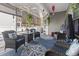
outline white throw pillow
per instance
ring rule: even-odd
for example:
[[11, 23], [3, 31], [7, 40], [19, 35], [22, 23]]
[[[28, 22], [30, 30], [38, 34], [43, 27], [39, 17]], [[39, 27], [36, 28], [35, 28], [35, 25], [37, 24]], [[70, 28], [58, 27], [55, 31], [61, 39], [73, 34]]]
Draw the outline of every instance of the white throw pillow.
[[60, 33], [63, 33], [62, 29], [61, 31], [60, 29]]
[[72, 43], [78, 43], [78, 40], [76, 39], [74, 39]]
[[9, 38], [13, 39], [12, 33], [10, 33], [8, 34]]
[[9, 38], [13, 39], [17, 38], [17, 37], [16, 33], [10, 33], [8, 34]]
[[73, 56], [78, 55], [79, 51], [79, 42], [78, 44], [77, 40], [73, 40], [73, 41], [69, 48], [66, 52], [66, 55], [71, 56]]

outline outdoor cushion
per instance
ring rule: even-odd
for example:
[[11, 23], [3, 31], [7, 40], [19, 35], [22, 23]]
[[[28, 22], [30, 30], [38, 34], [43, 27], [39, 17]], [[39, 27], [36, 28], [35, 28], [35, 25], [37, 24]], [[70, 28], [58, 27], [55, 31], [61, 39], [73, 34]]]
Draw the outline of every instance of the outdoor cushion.
[[12, 33], [10, 33], [8, 34], [9, 38], [13, 39]]
[[18, 42], [24, 39], [21, 39], [23, 38], [17, 40]]
[[17, 38], [17, 37], [16, 33], [10, 33], [8, 34], [9, 38], [13, 39]]
[[79, 42], [78, 44], [77, 40], [73, 40], [73, 41], [69, 48], [66, 52], [66, 55], [73, 56], [78, 55], [79, 51]]

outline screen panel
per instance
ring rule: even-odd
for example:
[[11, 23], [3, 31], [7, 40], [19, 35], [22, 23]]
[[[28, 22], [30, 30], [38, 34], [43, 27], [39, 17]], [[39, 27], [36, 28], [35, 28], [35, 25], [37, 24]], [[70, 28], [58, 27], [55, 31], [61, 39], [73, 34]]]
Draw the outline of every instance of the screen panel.
[[13, 18], [13, 15], [8, 14], [0, 12], [0, 33], [6, 30], [15, 30], [16, 22], [15, 24], [16, 19], [15, 15]]
[[75, 20], [74, 21], [74, 26], [75, 34], [79, 34], [79, 19]]

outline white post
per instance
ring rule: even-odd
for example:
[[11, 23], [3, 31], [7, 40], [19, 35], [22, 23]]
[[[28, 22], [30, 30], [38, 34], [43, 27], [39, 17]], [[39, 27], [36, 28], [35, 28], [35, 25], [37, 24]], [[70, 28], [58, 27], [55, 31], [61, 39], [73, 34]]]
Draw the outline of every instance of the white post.
[[16, 33], [17, 31], [17, 7], [16, 9]]
[[41, 21], [41, 30], [43, 28], [44, 30], [43, 18], [43, 16], [41, 11], [39, 11], [39, 13]]

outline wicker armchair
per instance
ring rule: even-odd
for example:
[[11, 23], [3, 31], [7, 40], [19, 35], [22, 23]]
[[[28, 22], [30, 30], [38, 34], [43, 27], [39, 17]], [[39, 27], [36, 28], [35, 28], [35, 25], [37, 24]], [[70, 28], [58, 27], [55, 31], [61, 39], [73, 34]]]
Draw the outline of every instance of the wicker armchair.
[[[23, 43], [25, 46], [25, 38], [24, 37], [20, 35], [16, 35], [16, 32], [12, 30], [10, 31], [6, 31], [2, 32], [3, 34], [4, 39], [5, 43], [5, 50], [7, 48], [11, 48], [15, 49], [15, 52], [17, 52], [17, 50]], [[15, 33], [15, 35], [16, 37], [11, 38], [10, 39], [9, 34], [13, 34], [11, 33]]]

